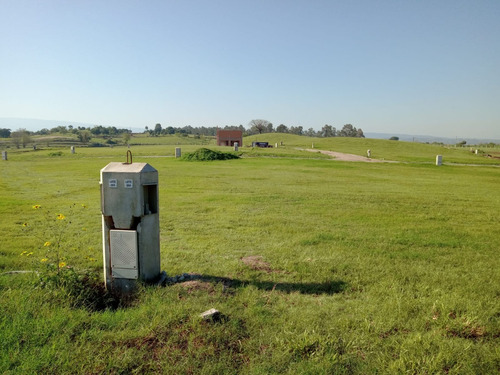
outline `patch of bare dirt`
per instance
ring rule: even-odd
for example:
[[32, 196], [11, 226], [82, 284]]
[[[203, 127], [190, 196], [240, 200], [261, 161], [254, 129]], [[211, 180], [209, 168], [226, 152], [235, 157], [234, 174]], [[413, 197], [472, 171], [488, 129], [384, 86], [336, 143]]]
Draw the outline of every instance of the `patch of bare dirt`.
[[274, 272], [273, 271], [270, 265], [270, 264], [264, 261], [262, 256], [254, 255], [256, 256], [249, 256], [241, 258], [241, 261], [252, 269], [255, 270], [264, 271], [268, 273]]
[[206, 281], [196, 280], [189, 280], [191, 281], [187, 281], [176, 284], [183, 289], [185, 289], [188, 293], [192, 293], [198, 291], [204, 291], [210, 294], [214, 293], [215, 291], [214, 287], [212, 283]]
[[322, 154], [328, 155], [340, 161], [346, 161], [365, 162], [369, 162], [382, 163], [384, 162], [389, 163], [393, 163], [396, 161], [390, 161], [371, 158], [353, 154], [342, 153], [333, 151], [320, 150], [316, 149], [305, 149], [305, 151], [314, 152], [318, 152]]

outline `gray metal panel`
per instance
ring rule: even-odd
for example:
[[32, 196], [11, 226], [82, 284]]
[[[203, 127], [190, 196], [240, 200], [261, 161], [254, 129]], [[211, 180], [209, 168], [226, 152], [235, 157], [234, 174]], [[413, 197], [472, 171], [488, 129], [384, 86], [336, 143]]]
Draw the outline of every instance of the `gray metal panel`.
[[138, 277], [138, 270], [125, 269], [117, 268], [113, 268], [112, 271], [112, 276], [113, 278], [130, 279], [137, 279]]
[[160, 249], [159, 242], [160, 244], [159, 231], [159, 214], [151, 214], [143, 217], [141, 223], [138, 228], [139, 236], [138, 234], [138, 239], [140, 251], [139, 256], [140, 274], [140, 278], [145, 281], [152, 281], [158, 278], [161, 271], [160, 266]]
[[[110, 230], [110, 247], [111, 269], [114, 277], [120, 277], [115, 275], [124, 272], [118, 270], [130, 270], [135, 272], [135, 278], [137, 277], [138, 267], [138, 249], [137, 232], [130, 230]], [[125, 272], [125, 274], [129, 274], [131, 272]]]

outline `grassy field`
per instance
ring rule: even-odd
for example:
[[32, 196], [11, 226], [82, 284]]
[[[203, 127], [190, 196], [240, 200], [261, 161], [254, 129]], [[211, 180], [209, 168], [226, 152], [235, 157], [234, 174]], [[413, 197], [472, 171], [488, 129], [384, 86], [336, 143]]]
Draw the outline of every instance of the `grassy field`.
[[[463, 149], [382, 140], [316, 139], [275, 134], [244, 139], [244, 146], [254, 139], [285, 144], [277, 149], [240, 148], [242, 159], [213, 162], [188, 162], [172, 158], [176, 144], [131, 146], [135, 162], [148, 162], [159, 171], [161, 247], [161, 266], [169, 276], [189, 273], [201, 276], [164, 287], [140, 286], [133, 298], [119, 301], [102, 291], [102, 268], [99, 170], [112, 161], [125, 161], [126, 148], [78, 148], [74, 155], [67, 148], [9, 152], [9, 160], [0, 162], [0, 218], [0, 372], [7, 374], [47, 373], [118, 374], [168, 373], [183, 374], [334, 374], [401, 373], [496, 374], [500, 372], [500, 230], [499, 162]], [[301, 149], [310, 148], [313, 141], [315, 148], [364, 155], [369, 148], [374, 158], [401, 161], [397, 163], [340, 162]], [[198, 315], [213, 307], [223, 314], [219, 322], [204, 322]], [[437, 154], [443, 155], [446, 165], [437, 168], [433, 163]], [[182, 145], [182, 153], [196, 150], [200, 145]], [[53, 271], [61, 263], [60, 273]]]

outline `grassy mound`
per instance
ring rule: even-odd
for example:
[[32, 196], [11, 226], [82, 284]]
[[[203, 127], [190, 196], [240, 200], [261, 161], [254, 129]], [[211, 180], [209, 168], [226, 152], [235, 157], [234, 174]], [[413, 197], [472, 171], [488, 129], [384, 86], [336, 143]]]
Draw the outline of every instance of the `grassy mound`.
[[237, 159], [240, 157], [233, 153], [228, 153], [217, 151], [212, 150], [205, 148], [201, 148], [191, 153], [186, 153], [182, 158], [183, 160], [194, 161], [205, 161], [222, 160]]

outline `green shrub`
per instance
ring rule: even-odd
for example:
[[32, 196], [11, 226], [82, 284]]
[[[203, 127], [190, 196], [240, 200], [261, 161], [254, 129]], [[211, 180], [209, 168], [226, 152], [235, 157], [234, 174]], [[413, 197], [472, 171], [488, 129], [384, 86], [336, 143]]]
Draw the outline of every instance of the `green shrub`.
[[182, 158], [183, 160], [194, 161], [205, 161], [222, 160], [237, 159], [240, 157], [233, 153], [226, 153], [212, 150], [205, 148], [201, 148], [191, 153], [186, 153]]

